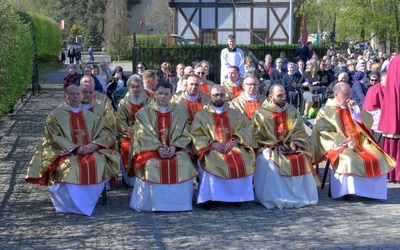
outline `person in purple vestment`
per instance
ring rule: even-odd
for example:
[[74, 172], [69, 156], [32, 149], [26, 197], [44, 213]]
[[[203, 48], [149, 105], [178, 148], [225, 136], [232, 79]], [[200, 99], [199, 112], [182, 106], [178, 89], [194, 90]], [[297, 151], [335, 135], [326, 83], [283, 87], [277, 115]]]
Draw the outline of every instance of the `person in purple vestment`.
[[391, 156], [396, 159], [396, 164], [395, 169], [391, 171], [388, 175], [388, 181], [399, 182], [400, 180], [400, 54], [391, 60], [389, 64], [386, 79], [386, 84], [382, 109], [378, 130], [382, 132], [383, 138], [382, 148], [386, 152]]
[[370, 76], [370, 83], [373, 84], [368, 90], [366, 95], [364, 101], [362, 108], [373, 116], [373, 124], [371, 128], [373, 136], [380, 146], [382, 146], [382, 133], [377, 130], [381, 114], [382, 105], [384, 97], [384, 93], [386, 84], [386, 73], [382, 72], [379, 79], [379, 72], [372, 72]]

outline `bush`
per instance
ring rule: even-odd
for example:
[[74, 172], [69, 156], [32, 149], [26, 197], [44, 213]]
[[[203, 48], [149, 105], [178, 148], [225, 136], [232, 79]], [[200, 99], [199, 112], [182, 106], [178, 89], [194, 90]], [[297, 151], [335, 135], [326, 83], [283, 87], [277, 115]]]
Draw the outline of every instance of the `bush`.
[[[137, 61], [144, 61], [149, 69], [160, 69], [161, 62], [168, 62], [175, 66], [180, 63], [184, 63], [186, 65], [192, 65], [192, 62], [196, 61], [207, 60], [210, 64], [210, 71], [218, 77], [220, 74], [220, 54], [222, 49], [227, 47], [227, 45], [184, 45], [168, 46], [152, 45], [148, 46], [144, 45], [140, 47]], [[279, 57], [281, 51], [285, 52], [289, 60], [293, 60], [293, 57], [297, 48], [297, 45], [249, 45], [248, 47], [259, 60], [264, 60], [265, 54], [271, 54], [274, 60]], [[326, 54], [326, 49], [320, 45], [314, 45], [313, 49], [317, 55], [321, 57]], [[239, 45], [238, 47], [243, 47]]]
[[58, 57], [60, 49], [60, 44], [62, 32], [59, 27], [56, 21], [48, 17], [40, 16], [31, 13], [29, 14], [32, 18], [33, 22], [33, 30], [35, 34], [36, 39], [36, 43], [38, 54], [38, 61], [47, 61]]
[[0, 115], [3, 115], [9, 112], [13, 104], [20, 98], [22, 93], [24, 93], [31, 80], [33, 67], [33, 60], [34, 50], [31, 30], [28, 24], [24, 24], [21, 19], [20, 16], [13, 11], [5, 4], [0, 4], [0, 28], [1, 32], [0, 41], [0, 94]]
[[35, 35], [36, 47], [37, 45], [38, 60], [42, 62], [47, 62], [58, 58], [59, 53], [61, 45], [60, 44], [62, 32], [59, 27], [56, 21], [50, 18], [44, 16], [40, 16], [33, 13], [29, 13], [17, 12], [25, 22], [30, 24]]

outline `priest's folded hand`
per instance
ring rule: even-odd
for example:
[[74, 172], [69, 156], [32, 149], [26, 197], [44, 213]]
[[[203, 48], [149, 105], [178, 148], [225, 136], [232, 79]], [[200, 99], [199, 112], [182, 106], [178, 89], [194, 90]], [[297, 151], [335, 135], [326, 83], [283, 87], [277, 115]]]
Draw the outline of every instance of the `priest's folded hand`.
[[173, 158], [175, 154], [176, 150], [177, 149], [173, 146], [170, 146], [166, 151], [166, 158]]
[[133, 132], [134, 126], [130, 126], [130, 128], [129, 126], [126, 132], [129, 134], [131, 134]]
[[219, 143], [220, 142], [215, 142], [211, 144], [212, 148], [220, 153], [224, 154], [225, 152], [225, 144]]
[[238, 144], [236, 140], [233, 140], [229, 141], [229, 142], [225, 144], [225, 154], [229, 153], [232, 149], [234, 147], [238, 145], [236, 144]]
[[98, 145], [94, 144], [95, 143], [91, 143], [80, 147], [79, 148], [77, 152], [78, 155], [84, 155], [82, 156], [87, 155], [93, 153], [94, 151], [98, 149]]

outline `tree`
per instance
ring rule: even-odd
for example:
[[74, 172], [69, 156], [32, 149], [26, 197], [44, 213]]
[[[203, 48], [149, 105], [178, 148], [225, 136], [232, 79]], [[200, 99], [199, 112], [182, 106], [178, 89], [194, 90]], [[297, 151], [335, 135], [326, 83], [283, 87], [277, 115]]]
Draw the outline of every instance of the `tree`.
[[128, 48], [128, 39], [127, 39], [129, 31], [128, 28], [128, 13], [126, 8], [127, 4], [127, 0], [112, 0], [107, 2], [105, 16], [105, 38], [108, 50], [116, 54], [118, 59], [118, 60], [124, 50]]
[[83, 34], [84, 42], [86, 47], [92, 46], [97, 47], [101, 46], [102, 38], [101, 32], [102, 28], [102, 18], [103, 14], [104, 6], [102, 6], [102, 0], [87, 0], [87, 9], [84, 17], [85, 31]]
[[166, 1], [154, 0], [151, 5], [146, 8], [144, 12], [145, 20], [145, 25], [149, 28], [153, 28], [156, 32], [161, 33], [171, 32], [173, 29], [173, 16], [172, 12], [168, 9], [168, 1]]
[[398, 31], [400, 28], [400, 6], [397, 0], [332, 0], [320, 0], [318, 4], [316, 0], [305, 0], [302, 4], [301, 9], [298, 13], [297, 19], [306, 10], [308, 18], [307, 29], [312, 33], [316, 33], [318, 25], [322, 31], [332, 31], [336, 27], [334, 31], [336, 34], [336, 41], [340, 42], [349, 41], [364, 41], [376, 37], [382, 42], [390, 41], [391, 47], [400, 50], [400, 34]]
[[[76, 35], [83, 35], [85, 44], [90, 44], [94, 46], [98, 46], [102, 43], [105, 32], [104, 28], [105, 22], [105, 11], [107, 2], [111, 2], [114, 0], [88, 0], [84, 1], [78, 0], [3, 0], [7, 3], [12, 6], [13, 9], [23, 12], [31, 12], [52, 18], [57, 21], [64, 20], [65, 29], [63, 31], [63, 41], [73, 41]], [[129, 11], [136, 5], [141, 3], [141, 0], [127, 0], [123, 6]], [[128, 18], [128, 13], [125, 14]]]

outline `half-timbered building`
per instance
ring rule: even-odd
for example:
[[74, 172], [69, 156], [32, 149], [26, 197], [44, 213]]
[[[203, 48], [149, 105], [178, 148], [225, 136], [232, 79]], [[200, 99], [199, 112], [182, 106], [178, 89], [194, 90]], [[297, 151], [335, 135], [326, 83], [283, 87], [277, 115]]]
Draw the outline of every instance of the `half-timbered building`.
[[199, 43], [202, 41], [205, 44], [221, 44], [226, 43], [228, 35], [232, 34], [236, 36], [237, 43], [242, 44], [258, 44], [262, 43], [279, 44], [289, 43], [291, 29], [289, 28], [292, 21], [290, 7], [295, 8], [299, 3], [292, 0], [293, 4], [291, 5], [289, 0], [171, 0], [168, 5], [175, 11], [174, 20], [174, 32], [184, 37], [189, 41]]

